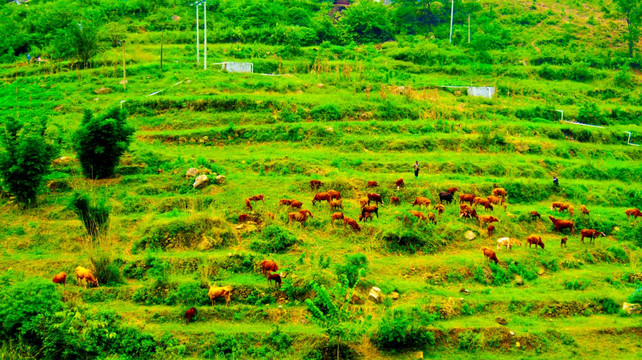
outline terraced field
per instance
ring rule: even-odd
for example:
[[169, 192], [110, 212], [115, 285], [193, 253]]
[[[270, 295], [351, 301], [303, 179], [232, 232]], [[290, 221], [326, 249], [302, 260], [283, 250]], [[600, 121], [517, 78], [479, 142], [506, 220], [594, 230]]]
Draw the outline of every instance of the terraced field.
[[[571, 122], [579, 116], [579, 98], [596, 103], [600, 109], [618, 108], [631, 115], [639, 111], [639, 94], [625, 89], [612, 97], [600, 98], [601, 91], [610, 91], [613, 73], [603, 70], [605, 80], [588, 83], [546, 81], [532, 76], [523, 79], [500, 75], [511, 67], [497, 67], [485, 76], [463, 66], [457, 75], [388, 58], [384, 48], [364, 61], [336, 58], [323, 69], [304, 57], [279, 64], [280, 76], [196, 70], [191, 66], [191, 50], [180, 45], [165, 47], [168, 64], [162, 73], [155, 64], [132, 60], [126, 91], [111, 66], [49, 75], [50, 68], [1, 68], [0, 96], [3, 100], [2, 116], [29, 117], [36, 110], [50, 117], [49, 133], [59, 141], [65, 161], [55, 163], [47, 180], [52, 182], [35, 209], [19, 210], [5, 198], [0, 208], [2, 251], [0, 271], [49, 278], [60, 271], [70, 273], [67, 286], [59, 288], [66, 302], [91, 309], [116, 311], [124, 323], [169, 343], [156, 355], [160, 358], [321, 358], [336, 355], [321, 327], [312, 322], [304, 300], [316, 297], [310, 282], [332, 287], [338, 282], [337, 269], [361, 253], [368, 260], [351, 305], [354, 316], [346, 327], [366, 330], [343, 347], [365, 358], [558, 358], [562, 357], [639, 358], [642, 351], [640, 317], [622, 312], [622, 305], [641, 282], [642, 224], [624, 216], [625, 209], [642, 206], [642, 150], [628, 144], [627, 130], [633, 132], [632, 142], [641, 142], [638, 117], [617, 117], [604, 129], [559, 122], [559, 108]], [[117, 178], [103, 180], [85, 180], [69, 143], [86, 107], [96, 112], [122, 105], [137, 131], [129, 152], [122, 159]], [[477, 220], [460, 218], [458, 202], [446, 205], [436, 224], [400, 221], [418, 195], [438, 203], [438, 193], [452, 187], [484, 197], [496, 186], [507, 189], [507, 206], [489, 211], [477, 208], [479, 215], [496, 215], [495, 234], [489, 237]], [[325, 182], [321, 190], [340, 190], [346, 217], [359, 218], [359, 202], [369, 191], [381, 194], [385, 202], [372, 222], [362, 223], [360, 233], [331, 222], [327, 204], [312, 205], [311, 178]], [[393, 311], [401, 311], [435, 340], [427, 347], [389, 352], [374, 345], [382, 319], [390, 319]], [[68, 204], [73, 190], [108, 199], [111, 215], [108, 235], [93, 243]], [[90, 267], [97, 256], [109, 257], [122, 273], [124, 281], [86, 289], [76, 285], [72, 275], [77, 265]], [[280, 290], [268, 284], [255, 264], [264, 259], [275, 260], [287, 275]], [[287, 223], [289, 208], [278, 206], [279, 199], [299, 199], [314, 216], [304, 225]], [[546, 248], [496, 249], [496, 239], [506, 236], [524, 241], [529, 234], [541, 235]], [[192, 187], [194, 178], [185, 175], [190, 167], [225, 175], [225, 181], [197, 190]], [[492, 100], [467, 97], [463, 91], [443, 85], [496, 85], [499, 92]], [[220, 299], [212, 307], [207, 295], [209, 284], [234, 288], [229, 308]], [[557, 233], [547, 216], [575, 220], [577, 234]], [[606, 233], [606, 237], [582, 243], [577, 233], [587, 227]], [[132, 50], [155, 62], [159, 48], [142, 44]], [[224, 50], [239, 44], [211, 45], [212, 61], [224, 60]], [[575, 216], [550, 209], [554, 200], [573, 204]], [[480, 250], [485, 247], [497, 250], [499, 265], [487, 262]], [[243, 200], [258, 193], [266, 196], [248, 213]], [[186, 326], [183, 313], [192, 306], [199, 310], [196, 319]], [[378, 303], [367, 298], [373, 285], [381, 289], [382, 298]], [[246, 212], [253, 221], [238, 225], [238, 216]], [[411, 170], [416, 159], [422, 167], [416, 180]], [[391, 195], [401, 198], [399, 207], [388, 203]], [[108, 94], [95, 95], [95, 88], [111, 88]], [[402, 177], [407, 185], [398, 189], [393, 182]], [[366, 189], [366, 181], [378, 181], [378, 188]], [[579, 213], [580, 204], [590, 209], [590, 216]], [[531, 219], [530, 211], [539, 211], [542, 219]], [[560, 247], [560, 238], [567, 236], [568, 247]], [[537, 67], [526, 66], [524, 72], [536, 73]], [[552, 184], [553, 175], [559, 177], [560, 187]]]

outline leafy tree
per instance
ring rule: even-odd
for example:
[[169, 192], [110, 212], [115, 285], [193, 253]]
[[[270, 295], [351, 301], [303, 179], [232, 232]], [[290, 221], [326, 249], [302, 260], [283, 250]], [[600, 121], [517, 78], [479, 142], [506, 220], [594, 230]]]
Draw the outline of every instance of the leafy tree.
[[364, 0], [351, 6], [346, 10], [340, 20], [341, 26], [345, 29], [346, 33], [359, 43], [367, 43], [382, 42], [393, 39], [394, 31], [391, 20], [391, 16], [389, 7], [381, 3], [370, 0]]
[[24, 123], [9, 117], [4, 124], [4, 129], [1, 140], [4, 149], [0, 154], [0, 173], [3, 179], [3, 184], [23, 207], [31, 207], [36, 205], [38, 191], [42, 184], [44, 176], [50, 171], [50, 162], [56, 155], [53, 145], [45, 139], [46, 120], [28, 122]]
[[641, 33], [642, 21], [642, 3], [638, 0], [614, 0], [620, 12], [625, 16], [628, 28], [628, 32], [625, 36], [628, 46], [629, 57], [633, 58], [635, 45], [638, 41]]
[[66, 45], [73, 53], [76, 59], [82, 62], [83, 68], [87, 68], [91, 59], [92, 58], [103, 50], [98, 41], [98, 27], [93, 22], [87, 21], [72, 21], [65, 30], [67, 37]]
[[342, 340], [347, 341], [352, 341], [365, 332], [364, 327], [365, 323], [358, 324], [350, 323], [356, 316], [350, 306], [356, 283], [351, 287], [347, 278], [343, 275], [341, 281], [328, 291], [325, 286], [312, 282], [311, 287], [318, 295], [313, 299], [306, 299], [305, 303], [311, 315], [308, 319], [322, 328], [325, 334], [330, 338], [330, 343], [335, 342], [337, 347], [337, 359], [339, 358], [340, 346]]
[[86, 110], [79, 129], [75, 134], [74, 141], [74, 148], [77, 153], [83, 172], [86, 177], [95, 179], [106, 178], [113, 176], [120, 158], [127, 149], [132, 140], [132, 136], [134, 132], [134, 128], [126, 123], [127, 112], [121, 109], [114, 108], [95, 118], [90, 111]]

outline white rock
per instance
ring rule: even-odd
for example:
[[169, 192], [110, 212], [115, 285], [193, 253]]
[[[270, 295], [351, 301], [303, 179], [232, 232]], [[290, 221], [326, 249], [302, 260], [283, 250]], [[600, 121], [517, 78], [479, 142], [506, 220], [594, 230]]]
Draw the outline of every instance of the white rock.
[[196, 189], [201, 189], [209, 185], [210, 180], [209, 179], [207, 176], [208, 175], [199, 175], [195, 180], [193, 187]]

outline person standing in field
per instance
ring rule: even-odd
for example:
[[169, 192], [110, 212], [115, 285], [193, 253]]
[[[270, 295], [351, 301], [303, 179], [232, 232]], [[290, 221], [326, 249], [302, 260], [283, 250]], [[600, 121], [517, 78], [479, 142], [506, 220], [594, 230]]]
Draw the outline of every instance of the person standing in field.
[[417, 179], [419, 173], [420, 167], [418, 162], [417, 160], [413, 166], [414, 170], [414, 174]]
[[553, 179], [553, 183], [557, 186], [559, 186], [558, 179], [559, 178], [555, 177]]

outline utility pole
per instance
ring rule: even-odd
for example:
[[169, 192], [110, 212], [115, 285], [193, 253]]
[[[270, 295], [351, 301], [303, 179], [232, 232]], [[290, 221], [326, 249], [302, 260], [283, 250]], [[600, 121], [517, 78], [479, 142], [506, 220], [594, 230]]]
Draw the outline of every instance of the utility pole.
[[160, 58], [160, 66], [161, 72], [163, 69], [163, 49], [164, 33], [164, 29], [161, 34], [161, 41]]
[[471, 17], [469, 13], [468, 15], [468, 43], [472, 42], [471, 41]]
[[204, 70], [208, 69], [207, 68], [207, 29], [206, 10], [206, 1], [203, 2], [204, 14]]
[[198, 12], [199, 6], [197, 6], [201, 4], [198, 4], [194, 7], [196, 7], [196, 50], [197, 62], [197, 66], [200, 66], [199, 43], [200, 39], [199, 38], [199, 16]]
[[126, 82], [127, 84], [126, 75], [126, 71], [125, 52], [125, 42], [123, 39], [122, 43], [123, 53], [122, 52], [123, 64], [123, 79], [122, 83], [124, 87], [124, 90], [126, 90]]
[[451, 10], [451, 14], [450, 31], [450, 43], [452, 44], [453, 25], [454, 7], [454, 0], [452, 0]]
[[200, 0], [202, 1], [197, 1], [189, 5], [196, 7], [196, 46], [197, 66], [200, 67], [199, 40], [200, 42], [199, 31], [199, 6], [203, 3], [204, 19], [204, 69], [207, 69], [207, 24], [206, 13], [207, 9], [205, 0]]

